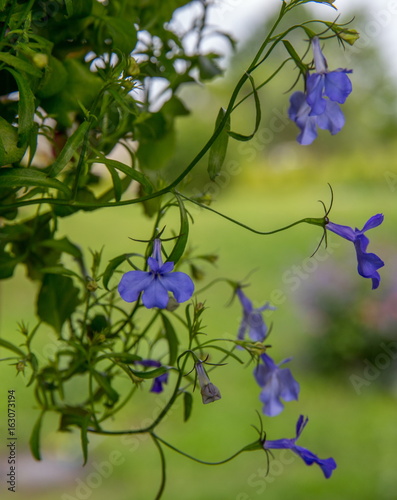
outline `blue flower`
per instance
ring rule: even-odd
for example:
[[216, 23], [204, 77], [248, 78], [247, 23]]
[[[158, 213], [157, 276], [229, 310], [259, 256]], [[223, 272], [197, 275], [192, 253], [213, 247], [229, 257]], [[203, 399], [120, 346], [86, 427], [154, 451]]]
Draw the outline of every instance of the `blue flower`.
[[119, 295], [127, 302], [133, 302], [137, 300], [142, 291], [142, 302], [146, 308], [150, 308], [157, 307], [161, 309], [166, 308], [169, 300], [168, 291], [172, 292], [177, 302], [179, 303], [187, 301], [192, 295], [194, 290], [194, 286], [193, 282], [189, 276], [182, 272], [172, 272], [174, 267], [174, 262], [169, 262], [163, 263], [161, 255], [161, 241], [155, 238], [153, 252], [152, 256], [148, 258], [147, 262], [150, 270], [148, 272], [136, 270], [125, 273], [122, 277], [118, 287]]
[[329, 72], [327, 68], [326, 60], [321, 51], [319, 39], [315, 36], [312, 40], [312, 45], [316, 72], [307, 76], [306, 81], [306, 93], [298, 91], [293, 94], [290, 99], [289, 118], [295, 122], [301, 131], [297, 138], [298, 142], [303, 145], [308, 145], [312, 143], [317, 136], [317, 127], [321, 129], [328, 130], [333, 135], [337, 134], [343, 127], [345, 122], [344, 116], [337, 103], [343, 104], [352, 90], [352, 85], [347, 74], [353, 71], [339, 68], [339, 69]]
[[311, 465], [314, 463], [318, 464], [322, 470], [326, 478], [331, 477], [333, 471], [337, 466], [335, 460], [332, 458], [324, 459], [320, 459], [312, 452], [300, 446], [296, 445], [296, 441], [302, 432], [308, 421], [308, 418], [304, 419], [303, 415], [300, 415], [296, 428], [296, 437], [291, 439], [267, 440], [263, 443], [264, 449], [289, 449], [302, 458], [307, 465]]
[[327, 229], [350, 241], [354, 244], [357, 256], [358, 264], [358, 273], [363, 277], [372, 279], [372, 289], [378, 288], [381, 279], [377, 270], [384, 266], [384, 262], [374, 253], [369, 253], [366, 251], [370, 240], [363, 234], [368, 230], [377, 227], [383, 222], [384, 218], [383, 214], [378, 214], [371, 217], [365, 224], [362, 230], [356, 228], [354, 229], [350, 227], [328, 222], [326, 226]]
[[265, 338], [268, 332], [268, 328], [264, 321], [261, 313], [266, 310], [275, 310], [276, 308], [267, 303], [263, 306], [259, 308], [254, 308], [252, 303], [243, 292], [241, 288], [237, 288], [236, 293], [243, 307], [243, 316], [238, 333], [238, 339], [243, 340], [247, 328], [250, 337], [253, 341], [262, 342]]
[[[163, 384], [167, 383], [169, 374], [170, 373], [166, 372], [153, 379], [153, 383], [150, 392], [157, 393], [161, 393], [163, 390]], [[160, 367], [162, 366], [160, 362], [155, 360], [145, 359], [143, 360], [136, 361], [134, 362], [143, 365], [141, 366], [150, 367]]]
[[260, 357], [264, 363], [258, 365], [254, 371], [254, 375], [258, 384], [263, 388], [260, 394], [260, 399], [263, 404], [263, 413], [268, 416], [277, 416], [284, 408], [281, 398], [286, 402], [298, 399], [300, 387], [298, 382], [294, 378], [290, 370], [286, 368], [280, 368], [281, 365], [291, 360], [287, 359], [277, 365], [265, 352]]
[[317, 127], [324, 130], [328, 130], [333, 135], [337, 134], [343, 127], [345, 123], [345, 119], [343, 114], [338, 105], [334, 102], [327, 100], [324, 112], [317, 116], [311, 115], [311, 108], [307, 102], [307, 95], [299, 91], [293, 94], [290, 98], [290, 107], [288, 111], [289, 118], [295, 122], [301, 131], [296, 140], [302, 145], [310, 145], [317, 137]]

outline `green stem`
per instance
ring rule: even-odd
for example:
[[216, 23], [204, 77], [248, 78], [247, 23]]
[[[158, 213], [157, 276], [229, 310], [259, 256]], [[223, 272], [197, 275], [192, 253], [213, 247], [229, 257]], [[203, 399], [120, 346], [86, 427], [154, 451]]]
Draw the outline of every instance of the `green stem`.
[[256, 234], [263, 235], [269, 235], [277, 233], [288, 229], [299, 224], [304, 223], [308, 223], [314, 225], [324, 226], [324, 218], [304, 218], [294, 222], [288, 225], [272, 231], [261, 231], [257, 230], [222, 213], [184, 195], [177, 193], [182, 197], [188, 201], [206, 210], [210, 211], [231, 222], [247, 230]]
[[166, 482], [166, 465], [165, 456], [162, 448], [159, 443], [159, 438], [151, 432], [151, 436], [158, 450], [160, 455], [161, 465], [161, 481], [159, 490], [156, 495], [155, 500], [159, 500], [161, 497], [164, 491]]

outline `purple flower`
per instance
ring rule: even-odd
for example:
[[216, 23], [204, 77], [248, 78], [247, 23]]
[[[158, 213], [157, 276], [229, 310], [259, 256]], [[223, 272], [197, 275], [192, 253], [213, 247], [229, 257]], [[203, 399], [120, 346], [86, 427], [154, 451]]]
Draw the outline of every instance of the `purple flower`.
[[363, 277], [372, 279], [372, 289], [378, 288], [380, 281], [380, 276], [377, 270], [384, 266], [384, 262], [375, 254], [366, 252], [370, 240], [363, 234], [368, 230], [377, 227], [383, 222], [384, 218], [383, 214], [378, 214], [371, 217], [365, 224], [362, 230], [329, 222], [326, 226], [327, 229], [350, 241], [352, 241], [355, 247], [358, 263], [358, 273]]
[[264, 363], [258, 365], [254, 371], [254, 375], [258, 384], [263, 388], [260, 394], [260, 399], [263, 404], [263, 413], [268, 416], [276, 416], [283, 410], [284, 406], [280, 399], [287, 401], [297, 400], [300, 388], [298, 383], [292, 375], [290, 370], [286, 368], [280, 368], [281, 365], [289, 361], [290, 358], [283, 361], [277, 365], [265, 352], [260, 357]]
[[172, 292], [175, 298], [178, 303], [184, 302], [192, 296], [194, 290], [194, 286], [193, 282], [189, 276], [182, 272], [172, 272], [174, 267], [174, 262], [169, 262], [163, 263], [161, 255], [161, 241], [155, 238], [153, 252], [152, 256], [148, 258], [147, 262], [150, 270], [148, 272], [136, 270], [125, 273], [122, 277], [118, 287], [119, 295], [127, 302], [133, 302], [137, 300], [142, 291], [142, 302], [146, 308], [150, 308], [157, 307], [162, 309], [166, 308], [169, 300], [168, 291]]
[[253, 341], [262, 342], [265, 338], [268, 332], [268, 328], [264, 321], [261, 313], [266, 310], [274, 310], [277, 308], [270, 306], [268, 302], [263, 306], [259, 308], [254, 308], [252, 303], [243, 292], [241, 288], [237, 288], [236, 293], [243, 307], [243, 316], [238, 333], [238, 339], [243, 340], [247, 328], [250, 337]]
[[329, 130], [332, 135], [337, 134], [343, 127], [345, 123], [345, 119], [343, 114], [338, 105], [334, 102], [326, 100], [326, 105], [324, 111], [318, 116], [311, 115], [311, 108], [307, 102], [307, 95], [299, 91], [293, 94], [290, 98], [289, 118], [295, 122], [301, 131], [296, 140], [302, 145], [310, 145], [317, 137], [317, 127], [324, 130]]
[[350, 73], [353, 71], [340, 68], [330, 72], [327, 69], [327, 65], [326, 60], [321, 51], [319, 39], [315, 36], [312, 40], [313, 55], [316, 72], [308, 76], [306, 82], [307, 102], [311, 108], [311, 115], [321, 115], [325, 110], [327, 101], [324, 96], [328, 97], [331, 101], [343, 104], [352, 90], [352, 85], [349, 78], [346, 73]]
[[343, 104], [352, 90], [352, 85], [346, 73], [351, 73], [353, 70], [339, 69], [329, 72], [327, 68], [326, 60], [321, 51], [319, 39], [315, 36], [312, 41], [315, 68], [316, 72], [307, 76], [306, 81], [306, 93], [298, 91], [293, 94], [290, 99], [289, 118], [295, 122], [301, 131], [297, 138], [298, 142], [303, 145], [308, 145], [312, 143], [317, 136], [317, 127], [321, 129], [328, 130], [333, 135], [337, 134], [343, 127], [345, 122], [344, 116], [337, 103]]
[[307, 465], [311, 465], [314, 463], [318, 464], [322, 470], [326, 478], [331, 477], [333, 471], [337, 466], [335, 460], [332, 458], [324, 459], [320, 459], [312, 452], [300, 446], [296, 445], [296, 441], [302, 432], [308, 421], [308, 418], [304, 419], [303, 415], [300, 415], [296, 427], [296, 437], [289, 439], [282, 439], [270, 441], [271, 440], [266, 440], [263, 445], [265, 449], [290, 449], [295, 453], [300, 456]]
[[[153, 379], [153, 383], [150, 392], [157, 393], [161, 393], [163, 390], [163, 384], [167, 383], [168, 381], [168, 372], [166, 372]], [[155, 360], [145, 359], [143, 360], [136, 361], [134, 362], [143, 365], [141, 366], [150, 367], [160, 367], [162, 366], [160, 362]]]

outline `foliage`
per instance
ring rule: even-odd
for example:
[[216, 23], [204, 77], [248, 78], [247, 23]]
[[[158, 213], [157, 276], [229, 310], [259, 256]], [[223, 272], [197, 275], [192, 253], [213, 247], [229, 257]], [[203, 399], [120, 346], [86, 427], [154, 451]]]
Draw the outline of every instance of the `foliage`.
[[[163, 446], [201, 462], [165, 442], [157, 433], [158, 427], [177, 400], [183, 399], [185, 422], [194, 408], [193, 392], [197, 377], [204, 404], [220, 399], [220, 392], [206, 374], [228, 361], [244, 364], [244, 356], [258, 365], [269, 346], [261, 340], [228, 339], [229, 350], [216, 339], [203, 338], [205, 304], [194, 298], [182, 307], [173, 283], [183, 274], [178, 268], [188, 268], [197, 284], [203, 275], [199, 262], [215, 263], [215, 255], [194, 253], [188, 236], [192, 219], [188, 203], [216, 213], [258, 235], [269, 235], [303, 223], [321, 227], [324, 236], [331, 206], [322, 217], [301, 219], [274, 231], [259, 231], [214, 210], [205, 192], [191, 199], [183, 193], [198, 162], [208, 154], [208, 176], [213, 182], [222, 172], [230, 141], [249, 142], [258, 131], [262, 115], [259, 92], [287, 63], [298, 69], [303, 81], [314, 68], [311, 60], [294, 48], [289, 36], [296, 31], [308, 39], [336, 37], [341, 43], [353, 43], [358, 34], [342, 24], [311, 20], [296, 24], [292, 12], [309, 0], [280, 1], [280, 12], [247, 68], [238, 81], [227, 104], [218, 113], [212, 134], [189, 164], [167, 182], [163, 174], [173, 157], [175, 145], [175, 121], [189, 113], [188, 105], [178, 96], [185, 85], [205, 82], [222, 74], [219, 53], [202, 51], [202, 40], [213, 33], [206, 20], [210, 2], [199, 1], [200, 12], [183, 34], [173, 29], [172, 18], [180, 8], [194, 3], [184, 0], [162, 2], [158, 0], [109, 2], [69, 0], [47, 2], [33, 1], [22, 3], [11, 0], [0, 3], [2, 38], [0, 45], [0, 189], [2, 225], [0, 235], [0, 278], [11, 279], [18, 264], [26, 267], [27, 278], [39, 282], [36, 306], [38, 323], [33, 329], [21, 323], [22, 346], [0, 339], [0, 345], [11, 351], [18, 372], [29, 370], [28, 386], [32, 386], [41, 412], [33, 428], [30, 444], [34, 458], [41, 459], [40, 436], [44, 431], [47, 412], [59, 414], [59, 431], [80, 430], [83, 461], [87, 462], [90, 433], [109, 435], [149, 434], [158, 449], [162, 463], [162, 478], [156, 498], [160, 498], [166, 482]], [[148, 218], [148, 232], [144, 241], [134, 234], [133, 252], [115, 256], [105, 264], [100, 250], [85, 256], [78, 244], [58, 235], [58, 219], [74, 216], [79, 212], [118, 207], [125, 205], [140, 205]], [[163, 383], [172, 386], [168, 400], [152, 422], [137, 429], [111, 430], [106, 426], [133, 397], [139, 406], [139, 388], [147, 379], [152, 385], [152, 392], [161, 392]], [[169, 279], [175, 265], [168, 307], [145, 307], [140, 298], [128, 306], [121, 302], [116, 287], [128, 263], [134, 280], [153, 280], [150, 293], [147, 282], [138, 290], [155, 295], [156, 285]], [[43, 362], [36, 357], [34, 343], [43, 322], [51, 327], [60, 342], [55, 355]], [[231, 119], [234, 111], [250, 98], [256, 111], [250, 133], [242, 133]], [[269, 63], [277, 46], [283, 47], [284, 60], [258, 84], [255, 70]], [[259, 437], [220, 464], [246, 451], [266, 450], [266, 436], [260, 428]], [[67, 396], [69, 384], [77, 380], [85, 387], [79, 402], [72, 404]], [[37, 153], [44, 138], [52, 149], [46, 164], [39, 163]], [[110, 155], [118, 145], [128, 153], [129, 161], [125, 164]], [[299, 447], [307, 463], [324, 463], [316, 455]], [[179, 228], [168, 228], [169, 213], [179, 211]], [[236, 292], [244, 285], [238, 279], [222, 280]], [[246, 302], [243, 306], [246, 324], [255, 321]], [[128, 377], [130, 389], [120, 388], [119, 381]], [[192, 49], [186, 41], [190, 36], [196, 40]], [[333, 0], [316, 1], [333, 7]], [[286, 390], [282, 386], [280, 394], [287, 401]], [[278, 31], [281, 20], [289, 26]], [[231, 36], [217, 33], [233, 43]], [[295, 73], [290, 84], [297, 83]]]

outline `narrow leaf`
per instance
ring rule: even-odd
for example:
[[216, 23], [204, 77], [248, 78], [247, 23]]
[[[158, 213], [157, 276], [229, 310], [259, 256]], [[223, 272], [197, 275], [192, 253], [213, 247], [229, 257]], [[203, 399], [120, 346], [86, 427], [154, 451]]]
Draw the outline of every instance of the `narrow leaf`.
[[168, 258], [168, 261], [176, 263], [180, 260], [185, 250], [187, 244], [189, 232], [189, 226], [188, 215], [183, 202], [181, 198], [176, 194], [175, 195], [179, 206], [180, 214], [180, 232], [175, 245]]
[[108, 164], [105, 163], [105, 164], [111, 175], [112, 179], [113, 186], [114, 192], [114, 197], [116, 201], [120, 201], [122, 192], [121, 180], [115, 169], [112, 165]]
[[186, 422], [189, 418], [192, 412], [193, 400], [192, 394], [189, 392], [184, 392], [183, 394], [184, 408], [184, 422]]
[[112, 388], [108, 377], [100, 372], [95, 371], [94, 370], [93, 375], [96, 381], [104, 391], [108, 397], [113, 403], [117, 402], [119, 398], [119, 394]]
[[43, 172], [32, 167], [28, 168], [17, 167], [13, 168], [8, 167], [0, 169], [0, 183], [2, 187], [18, 188], [21, 187], [34, 187], [51, 188], [59, 190], [69, 197], [71, 193], [70, 189], [63, 183], [56, 179], [51, 179]]
[[139, 183], [144, 187], [147, 194], [151, 194], [153, 190], [152, 185], [147, 177], [133, 168], [123, 163], [116, 160], [111, 159], [104, 157], [98, 157], [93, 160], [90, 160], [90, 163], [101, 163], [105, 164], [108, 168], [112, 167], [119, 170], [131, 179], [135, 180]]
[[[229, 114], [220, 133], [211, 148], [209, 153], [208, 172], [211, 180], [214, 180], [220, 173], [226, 155], [229, 136], [228, 134], [230, 130], [230, 114]], [[216, 119], [215, 130], [219, 127], [221, 123], [225, 116], [226, 110], [223, 108], [221, 108]]]
[[18, 111], [18, 134], [24, 143], [27, 139], [34, 125], [35, 102], [34, 97], [27, 79], [20, 73], [11, 69], [8, 69], [15, 79], [17, 83], [19, 92]]
[[78, 148], [82, 143], [84, 139], [85, 135], [88, 131], [90, 127], [90, 121], [83, 121], [77, 129], [68, 139], [65, 145], [55, 161], [51, 166], [48, 173], [49, 177], [54, 177], [58, 175], [66, 166], [76, 152]]
[[147, 371], [139, 371], [135, 370], [130, 367], [129, 368], [132, 373], [136, 376], [143, 379], [150, 379], [155, 378], [161, 375], [167, 371], [167, 368], [162, 366], [153, 370]]
[[241, 141], [248, 141], [252, 139], [256, 133], [259, 127], [261, 120], [261, 110], [259, 97], [255, 85], [253, 78], [249, 73], [248, 77], [252, 87], [254, 99], [256, 115], [255, 121], [255, 125], [253, 133], [249, 135], [245, 135], [229, 131], [229, 135], [236, 140]]
[[[20, 58], [10, 54], [6, 52], [0, 52], [0, 60], [6, 64], [17, 70], [28, 74], [32, 76], [40, 78], [42, 74], [41, 70], [31, 63]], [[4, 68], [9, 69], [10, 68]]]
[[40, 435], [42, 422], [43, 416], [44, 418], [45, 411], [42, 411], [33, 428], [29, 443], [30, 445], [30, 449], [33, 456], [36, 460], [41, 460], [40, 445]]
[[303, 74], [306, 74], [307, 70], [306, 66], [303, 64], [301, 59], [290, 42], [287, 40], [282, 40], [283, 43], [286, 49], [295, 63]]
[[4, 339], [0, 338], [0, 346], [7, 349], [12, 351], [22, 357], [25, 357], [25, 353], [20, 349], [16, 346], [10, 342]]
[[179, 342], [174, 328], [172, 324], [165, 314], [162, 314], [162, 319], [165, 331], [165, 335], [168, 343], [169, 349], [169, 364], [174, 365], [177, 358], [178, 352], [178, 348]]

